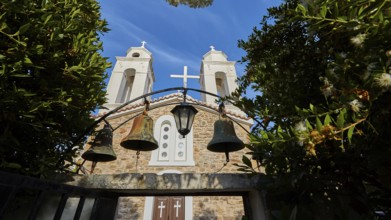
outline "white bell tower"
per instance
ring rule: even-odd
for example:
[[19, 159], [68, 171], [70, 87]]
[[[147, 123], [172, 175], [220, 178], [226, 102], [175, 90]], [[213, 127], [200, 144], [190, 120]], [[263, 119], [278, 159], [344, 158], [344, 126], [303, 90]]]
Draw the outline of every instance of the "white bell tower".
[[[204, 55], [202, 60], [200, 73], [200, 79], [201, 89], [211, 93], [213, 93], [223, 97], [232, 93], [237, 87], [236, 79], [237, 79], [236, 71], [235, 66], [235, 61], [227, 61], [227, 55], [221, 51], [216, 51], [212, 45], [211, 50]], [[215, 104], [216, 98], [210, 95], [202, 94], [202, 101], [203, 101], [209, 104]]]
[[[110, 110], [128, 101], [150, 92], [152, 91], [152, 87], [155, 80], [152, 64], [152, 53], [145, 48], [145, 40], [140, 47], [133, 47], [129, 48], [125, 57], [116, 57], [116, 62], [111, 75], [107, 88], [107, 104], [104, 106], [110, 109]], [[143, 99], [139, 100], [143, 102]]]

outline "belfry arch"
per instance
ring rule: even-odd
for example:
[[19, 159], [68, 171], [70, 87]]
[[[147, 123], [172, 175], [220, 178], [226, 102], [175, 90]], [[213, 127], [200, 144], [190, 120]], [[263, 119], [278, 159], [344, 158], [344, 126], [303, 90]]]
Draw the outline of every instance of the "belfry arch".
[[228, 89], [226, 73], [220, 71], [215, 73], [216, 86], [217, 94], [218, 95], [222, 97], [229, 95], [229, 91]]
[[121, 82], [121, 84], [119, 88], [118, 95], [116, 101], [116, 103], [123, 103], [130, 100], [131, 95], [135, 78], [136, 70], [133, 68], [128, 68], [130, 69], [126, 69], [123, 74], [124, 79]]
[[[201, 89], [207, 91], [211, 93], [220, 95], [220, 96], [224, 97], [229, 95], [236, 90], [237, 86], [236, 80], [237, 78], [235, 66], [235, 61], [228, 61], [226, 54], [221, 51], [218, 51], [211, 47], [212, 49], [204, 55], [202, 61], [200, 71], [200, 79]], [[202, 94], [202, 101], [211, 104], [216, 103], [216, 98], [210, 95]]]

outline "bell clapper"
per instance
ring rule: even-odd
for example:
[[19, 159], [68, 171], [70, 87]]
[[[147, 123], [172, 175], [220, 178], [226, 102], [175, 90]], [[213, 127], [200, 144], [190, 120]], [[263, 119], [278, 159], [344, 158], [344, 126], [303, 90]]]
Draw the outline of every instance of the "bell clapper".
[[138, 163], [140, 156], [140, 152], [141, 151], [137, 150], [136, 155], [136, 172], [138, 169]]
[[93, 172], [97, 164], [97, 161], [92, 161], [90, 174], [93, 174]]
[[229, 157], [229, 152], [227, 151], [225, 151], [226, 161], [225, 165], [226, 164], [228, 164], [230, 160]]
[[227, 150], [225, 153], [226, 157], [226, 161], [224, 162], [222, 167], [215, 172], [215, 173], [219, 173], [224, 167], [228, 165], [229, 161], [229, 153]]
[[140, 152], [139, 149], [136, 153], [137, 157], [137, 161], [140, 157], [139, 154], [140, 156]]

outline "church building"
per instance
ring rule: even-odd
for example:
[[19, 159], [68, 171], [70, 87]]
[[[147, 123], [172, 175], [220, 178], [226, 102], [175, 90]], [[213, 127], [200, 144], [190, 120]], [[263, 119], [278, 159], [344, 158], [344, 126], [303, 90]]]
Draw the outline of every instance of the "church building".
[[[233, 123], [236, 135], [243, 143], [248, 143], [248, 132], [253, 123], [252, 119], [228, 102], [224, 102], [224, 112], [219, 111], [218, 98], [206, 93], [200, 93], [200, 100], [194, 98], [189, 94], [185, 94], [180, 91], [170, 91], [171, 95], [166, 93], [155, 98], [150, 96], [132, 102], [104, 119], [110, 125], [113, 135], [112, 147], [116, 155], [116, 160], [96, 163], [88, 161], [84, 163], [85, 173], [89, 174], [154, 173], [160, 175], [171, 173], [183, 174], [188, 173], [200, 174], [221, 173], [239, 173], [238, 168], [234, 163], [241, 163], [242, 157], [246, 152], [246, 148], [229, 153], [229, 163], [224, 152], [213, 152], [208, 149], [208, 145], [214, 137], [215, 131], [214, 122], [224, 117], [229, 118]], [[188, 220], [192, 219], [197, 220], [204, 219], [239, 220], [244, 216], [242, 196], [215, 196], [179, 195], [170, 196], [121, 197], [118, 202], [115, 218], [120, 219], [161, 220], [176, 219]], [[110, 111], [128, 102], [146, 94], [154, 92], [155, 75], [153, 67], [153, 60], [152, 53], [143, 44], [139, 47], [132, 47], [128, 49], [125, 57], [116, 57], [116, 62], [111, 74], [107, 88], [107, 102], [97, 117], [98, 118]], [[187, 75], [187, 68], [185, 67], [183, 75], [177, 75], [172, 77], [182, 77], [184, 82], [183, 88], [187, 87], [186, 83], [189, 78], [199, 78], [200, 90], [223, 97], [230, 94], [237, 88], [235, 62], [229, 61], [226, 54], [211, 47], [200, 62], [200, 73], [196, 76]], [[129, 135], [134, 126], [134, 122], [139, 115], [146, 115], [153, 120], [153, 126], [150, 131], [157, 143], [157, 148], [150, 151], [125, 149], [121, 144]], [[190, 132], [184, 136], [178, 132], [175, 119], [171, 111], [177, 105], [184, 101], [184, 95], [187, 103], [197, 110]], [[97, 130], [103, 128], [105, 123], [101, 122]], [[86, 153], [89, 148], [88, 143], [85, 148]]]

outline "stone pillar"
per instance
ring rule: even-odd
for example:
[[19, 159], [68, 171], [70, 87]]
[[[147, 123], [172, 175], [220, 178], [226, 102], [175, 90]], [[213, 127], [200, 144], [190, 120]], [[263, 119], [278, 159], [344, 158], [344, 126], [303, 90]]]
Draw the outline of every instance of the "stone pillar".
[[243, 197], [243, 200], [245, 208], [246, 216], [251, 220], [268, 220], [269, 218], [266, 212], [266, 208], [264, 204], [264, 198], [261, 191], [255, 190], [250, 190], [247, 195]]

